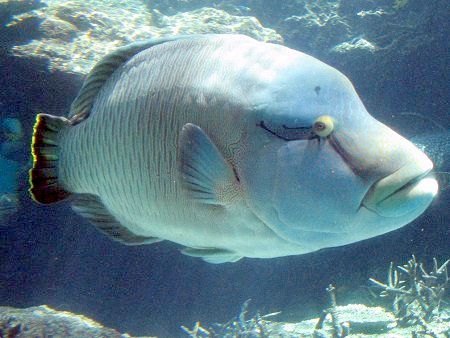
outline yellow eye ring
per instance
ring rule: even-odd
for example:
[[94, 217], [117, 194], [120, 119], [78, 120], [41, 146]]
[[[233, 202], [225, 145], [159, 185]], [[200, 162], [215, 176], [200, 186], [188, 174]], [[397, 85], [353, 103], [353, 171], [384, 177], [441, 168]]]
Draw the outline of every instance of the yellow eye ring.
[[334, 129], [334, 121], [331, 117], [327, 115], [324, 115], [317, 118], [313, 125], [313, 130], [315, 134], [321, 137], [325, 137], [329, 136]]

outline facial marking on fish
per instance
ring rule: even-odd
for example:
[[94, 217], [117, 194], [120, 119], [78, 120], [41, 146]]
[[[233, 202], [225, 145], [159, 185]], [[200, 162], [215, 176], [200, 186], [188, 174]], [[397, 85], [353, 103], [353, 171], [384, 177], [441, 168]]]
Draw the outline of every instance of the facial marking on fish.
[[358, 163], [357, 159], [354, 158], [347, 149], [351, 149], [352, 145], [351, 141], [346, 141], [344, 137], [339, 137], [339, 139], [336, 137], [330, 137], [329, 140], [332, 147], [340, 156], [355, 175], [359, 177], [364, 178], [364, 172], [362, 163]]
[[285, 141], [306, 140], [310, 140], [318, 137], [312, 133], [311, 132], [312, 128], [310, 127], [289, 127], [284, 124], [282, 126], [283, 129], [294, 134], [294, 136], [290, 137], [285, 136], [281, 135], [275, 131], [270, 129], [271, 128], [267, 127], [264, 121], [259, 121], [261, 122], [256, 125], [260, 127], [271, 134]]

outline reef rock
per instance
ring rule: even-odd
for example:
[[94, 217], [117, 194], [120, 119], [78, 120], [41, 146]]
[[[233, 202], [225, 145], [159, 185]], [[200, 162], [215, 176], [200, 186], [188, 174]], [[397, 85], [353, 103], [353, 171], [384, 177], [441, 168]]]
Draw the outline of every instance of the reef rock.
[[192, 34], [205, 33], [243, 33], [256, 39], [268, 42], [283, 42], [282, 38], [275, 30], [263, 27], [255, 17], [249, 16], [237, 16], [228, 14], [226, 11], [219, 9], [206, 7], [191, 11], [179, 13], [172, 16], [167, 16], [157, 11], [153, 11], [154, 16], [156, 21], [166, 35]]
[[[355, 44], [353, 40], [358, 40], [359, 35], [368, 31], [368, 27], [362, 27], [368, 22], [361, 16], [355, 16], [361, 10], [369, 16], [373, 12], [384, 14], [383, 10], [377, 12], [370, 9], [365, 12], [363, 11], [372, 2], [368, 1], [360, 1], [359, 7], [354, 6], [349, 9], [345, 1], [316, 0], [318, 1], [304, 0], [297, 1], [291, 0], [281, 2], [277, 0], [232, 0], [216, 1], [196, 0], [192, 1], [176, 0], [168, 0], [150, 1], [144, 1], [153, 13], [163, 13], [167, 15], [175, 15], [182, 12], [198, 10], [206, 6], [225, 10], [229, 13], [236, 15], [251, 15], [258, 18], [264, 25], [276, 29], [283, 37], [288, 45], [309, 53], [320, 55], [333, 51], [333, 48], [347, 42], [347, 44], [337, 49], [339, 53], [347, 52], [352, 53], [356, 48], [360, 53], [367, 47], [370, 52], [374, 51], [371, 46], [376, 44], [366, 38]], [[357, 22], [352, 20], [353, 15], [362, 22]], [[366, 40], [367, 44], [360, 43]]]
[[340, 2], [331, 2], [324, 0], [320, 0], [314, 2], [306, 1], [293, 10], [288, 17], [282, 19], [278, 24], [286, 36], [288, 41], [302, 48], [302, 50], [313, 53], [328, 50], [339, 43], [344, 41], [352, 36], [352, 28], [339, 13]]
[[126, 1], [114, 0], [110, 1], [84, 0], [61, 1], [57, 0], [42, 0], [40, 8], [31, 7], [31, 10], [11, 16], [10, 20], [6, 24], [6, 29], [17, 30], [31, 34], [31, 41], [26, 41], [22, 44], [13, 44], [12, 53], [19, 57], [36, 57], [48, 60], [48, 66], [50, 71], [58, 70], [70, 73], [81, 74], [86, 74], [101, 57], [119, 46], [127, 44], [134, 41], [169, 35], [205, 33], [242, 33], [264, 41], [282, 42], [282, 37], [273, 30], [263, 27], [256, 18], [248, 16], [233, 16], [222, 10], [210, 8], [204, 8], [171, 16], [161, 14], [154, 10], [154, 15], [141, 0], [130, 0]]
[[96, 322], [84, 316], [65, 311], [57, 311], [45, 305], [21, 309], [10, 307], [0, 307], [0, 337], [13, 337], [17, 338], [28, 337], [96, 337], [121, 338], [132, 337], [127, 334], [121, 334], [115, 330], [107, 328]]

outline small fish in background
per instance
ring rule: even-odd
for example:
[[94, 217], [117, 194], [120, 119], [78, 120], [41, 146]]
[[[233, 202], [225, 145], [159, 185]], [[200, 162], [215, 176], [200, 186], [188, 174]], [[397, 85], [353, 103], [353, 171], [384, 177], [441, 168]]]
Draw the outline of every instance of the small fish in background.
[[411, 138], [411, 142], [428, 155], [433, 162], [435, 167], [434, 174], [437, 178], [439, 182], [439, 186], [441, 191], [447, 190], [450, 185], [450, 130], [448, 131], [443, 131], [435, 133], [418, 135]]
[[0, 194], [9, 193], [14, 193], [17, 191], [18, 177], [18, 173], [20, 169], [20, 165], [18, 162], [10, 160], [4, 157], [0, 153]]
[[18, 195], [16, 194], [5, 193], [0, 195], [0, 226], [4, 226], [5, 222], [10, 215], [14, 214], [18, 211], [18, 207], [19, 203]]
[[350, 81], [339, 71], [306, 54], [279, 45], [260, 42], [242, 35], [199, 35], [144, 41], [120, 48], [103, 59], [91, 71], [66, 117], [37, 114], [32, 143], [33, 167], [30, 171], [31, 195], [36, 202], [47, 204], [69, 199], [74, 210], [111, 238], [128, 245], [147, 244], [168, 240], [184, 245], [183, 253], [213, 263], [235, 262], [243, 257], [266, 258], [302, 254], [329, 247], [344, 245], [383, 234], [403, 226], [423, 213], [437, 193], [438, 185], [430, 173], [433, 166], [429, 158], [413, 144], [371, 116], [366, 110]]
[[13, 160], [17, 158], [17, 153], [23, 149], [24, 141], [23, 142], [24, 134], [22, 125], [19, 119], [15, 118], [7, 118], [0, 120], [0, 154], [5, 157]]
[[432, 161], [434, 165], [433, 175], [438, 179], [440, 192], [448, 189], [450, 185], [450, 130], [434, 119], [421, 113], [407, 111], [392, 114], [393, 122], [404, 128], [406, 126], [412, 126], [416, 130], [412, 130], [407, 131], [409, 136], [408, 139], [429, 157]]
[[6, 221], [7, 217], [17, 212], [19, 204], [18, 193], [18, 177], [19, 171], [21, 167], [19, 163], [15, 161], [10, 160], [0, 155], [0, 225], [3, 225]]
[[18, 191], [18, 179], [21, 166], [19, 162], [15, 160], [18, 156], [18, 152], [22, 150], [23, 146], [23, 131], [21, 123], [17, 118], [5, 118], [0, 120], [0, 225], [4, 224], [9, 216], [17, 212], [19, 204]]

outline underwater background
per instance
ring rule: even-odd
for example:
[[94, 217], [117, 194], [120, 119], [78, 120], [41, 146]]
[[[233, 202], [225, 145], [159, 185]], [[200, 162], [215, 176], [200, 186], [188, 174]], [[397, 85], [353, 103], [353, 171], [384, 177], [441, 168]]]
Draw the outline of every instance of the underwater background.
[[179, 246], [168, 242], [132, 247], [113, 242], [100, 233], [84, 219], [72, 212], [68, 203], [47, 207], [35, 204], [28, 195], [27, 171], [31, 164], [29, 147], [35, 114], [41, 112], [58, 115], [66, 114], [82, 83], [84, 76], [99, 58], [115, 48], [136, 40], [175, 34], [218, 33], [242, 33], [264, 41], [279, 43], [312, 55], [336, 68], [349, 77], [369, 112], [378, 119], [408, 138], [439, 134], [446, 140], [437, 151], [439, 172], [449, 172], [450, 123], [449, 102], [450, 18], [448, 1], [397, 0], [325, 1], [290, 0], [206, 1], [199, 0], [123, 1], [77, 0], [7, 1], [0, 1], [0, 198], [0, 266], [0, 305], [22, 308], [46, 304], [57, 310], [65, 310], [85, 315], [111, 328], [134, 335], [150, 335], [162, 337], [184, 337], [179, 325], [191, 326], [197, 321], [204, 323], [225, 322], [235, 315], [246, 300], [251, 299], [250, 307], [263, 313], [283, 311], [276, 319], [282, 321], [297, 321], [319, 315], [329, 302], [325, 289], [331, 283], [336, 286], [338, 303], [381, 304], [380, 300], [370, 296], [368, 278], [375, 277], [384, 280], [389, 263], [404, 264], [413, 254], [428, 267], [434, 257], [441, 263], [450, 258], [450, 190], [444, 185], [436, 199], [425, 213], [409, 225], [390, 233], [358, 243], [303, 255], [269, 259], [244, 259], [232, 264], [213, 265], [179, 254]]

